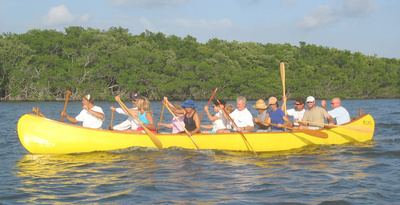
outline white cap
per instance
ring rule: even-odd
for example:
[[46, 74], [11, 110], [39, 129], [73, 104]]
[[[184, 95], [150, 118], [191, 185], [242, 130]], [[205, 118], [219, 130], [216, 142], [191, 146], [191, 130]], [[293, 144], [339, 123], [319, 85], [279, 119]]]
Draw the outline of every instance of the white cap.
[[315, 102], [315, 98], [312, 96], [308, 96], [306, 100], [306, 102]]

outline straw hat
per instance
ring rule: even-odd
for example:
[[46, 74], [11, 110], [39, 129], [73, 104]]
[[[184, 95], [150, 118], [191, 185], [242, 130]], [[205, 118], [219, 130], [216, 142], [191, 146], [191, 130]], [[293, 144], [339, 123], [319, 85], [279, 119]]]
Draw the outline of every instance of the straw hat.
[[267, 109], [268, 106], [266, 105], [264, 100], [263, 99], [259, 99], [258, 101], [257, 99], [255, 106], [254, 104], [253, 108], [258, 109]]

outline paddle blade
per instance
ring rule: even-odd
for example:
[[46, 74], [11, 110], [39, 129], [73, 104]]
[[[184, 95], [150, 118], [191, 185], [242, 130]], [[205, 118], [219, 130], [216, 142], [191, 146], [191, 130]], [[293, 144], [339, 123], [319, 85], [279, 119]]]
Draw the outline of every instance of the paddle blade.
[[316, 137], [321, 138], [328, 138], [328, 134], [317, 130], [300, 130], [306, 134]]

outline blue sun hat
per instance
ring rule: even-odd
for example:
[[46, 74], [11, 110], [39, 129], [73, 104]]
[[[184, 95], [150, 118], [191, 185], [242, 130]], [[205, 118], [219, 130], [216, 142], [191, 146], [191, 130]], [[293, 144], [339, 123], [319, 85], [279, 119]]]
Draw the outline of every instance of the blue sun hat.
[[180, 105], [184, 108], [189, 108], [196, 109], [197, 106], [196, 105], [194, 101], [190, 99], [185, 101]]

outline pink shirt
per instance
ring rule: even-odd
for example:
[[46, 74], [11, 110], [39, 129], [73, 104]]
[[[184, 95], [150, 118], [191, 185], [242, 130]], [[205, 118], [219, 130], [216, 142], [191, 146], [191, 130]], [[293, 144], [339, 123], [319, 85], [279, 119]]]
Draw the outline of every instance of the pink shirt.
[[179, 133], [184, 131], [185, 124], [183, 120], [185, 118], [182, 116], [179, 117], [177, 116], [172, 119], [172, 133]]

